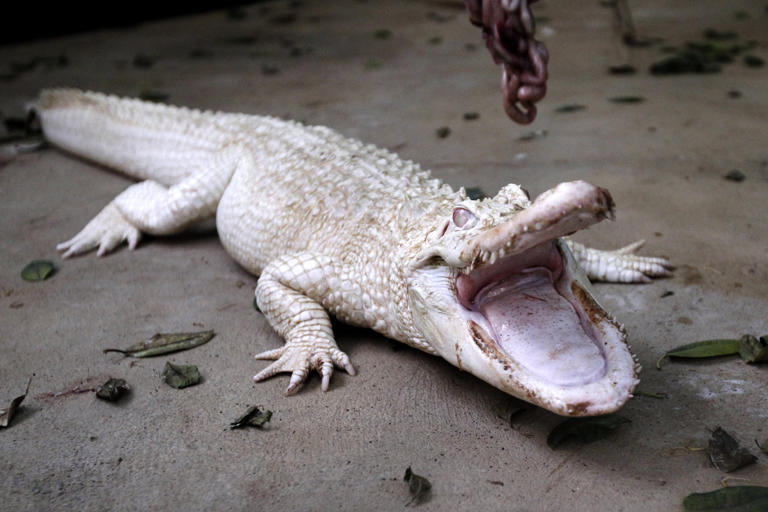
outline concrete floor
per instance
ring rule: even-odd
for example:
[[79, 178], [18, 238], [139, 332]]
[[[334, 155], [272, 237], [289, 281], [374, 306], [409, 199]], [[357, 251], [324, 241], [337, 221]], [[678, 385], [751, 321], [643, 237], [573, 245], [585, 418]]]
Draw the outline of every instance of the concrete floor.
[[[420, 162], [453, 186], [478, 186], [491, 193], [510, 181], [524, 184], [534, 195], [564, 180], [582, 178], [610, 189], [618, 205], [617, 222], [598, 225], [576, 239], [601, 248], [618, 247], [639, 238], [649, 239], [644, 254], [666, 254], [679, 266], [674, 277], [643, 286], [597, 285], [603, 303], [626, 324], [643, 369], [640, 390], [668, 393], [669, 399], [635, 398], [621, 412], [633, 422], [602, 442], [551, 451], [545, 436], [562, 419], [539, 409], [525, 414], [512, 426], [497, 414], [515, 404], [509, 397], [445, 362], [363, 330], [336, 325], [337, 340], [359, 369], [356, 377], [335, 373], [329, 393], [322, 393], [316, 376], [297, 397], [283, 397], [287, 375], [256, 385], [249, 378], [265, 365], [250, 356], [282, 343], [251, 304], [255, 280], [228, 258], [211, 229], [183, 237], [145, 240], [137, 251], [59, 260], [54, 244], [72, 236], [129, 183], [124, 177], [51, 149], [23, 156], [0, 170], [0, 402], [20, 394], [29, 375], [34, 375], [29, 396], [12, 427], [0, 432], [0, 510], [399, 510], [410, 500], [401, 476], [408, 465], [431, 480], [434, 491], [421, 510], [680, 510], [685, 495], [719, 488], [725, 475], [711, 466], [703, 452], [683, 449], [703, 446], [719, 424], [757, 454], [753, 439], [768, 439], [768, 369], [733, 359], [653, 368], [666, 348], [701, 339], [768, 333], [768, 286], [766, 202], [768, 195], [768, 72], [733, 63], [718, 74], [658, 78], [643, 70], [661, 56], [657, 47], [628, 50], [618, 43], [611, 12], [594, 1], [537, 3], [536, 14], [550, 18], [538, 28], [552, 55], [550, 88], [537, 121], [530, 127], [514, 126], [501, 111], [497, 73], [475, 29], [450, 1], [269, 2], [246, 8], [247, 18], [234, 20], [219, 12], [0, 48], [0, 65], [67, 54], [68, 66], [42, 65], [0, 85], [0, 111], [16, 116], [41, 87], [64, 85], [134, 96], [147, 89], [169, 93], [171, 103], [218, 110], [273, 114], [329, 126]], [[641, 35], [664, 37], [668, 45], [699, 38], [703, 28], [731, 29], [761, 43], [755, 53], [768, 58], [765, 6], [748, 1], [651, 2], [634, 9]], [[100, 349], [128, 345], [158, 332], [196, 330], [213, 327], [218, 335], [206, 346], [167, 357], [134, 361]], [[125, 378], [134, 388], [130, 399], [118, 406], [96, 400], [92, 393], [51, 396], [110, 376]], [[202, 385], [178, 391], [160, 382], [164, 361], [197, 364], [205, 377]], [[227, 424], [252, 403], [275, 411], [269, 429], [228, 431]], [[59, 273], [43, 283], [24, 283], [18, 274], [28, 261], [41, 258], [56, 260]], [[733, 473], [731, 484], [768, 485], [768, 458], [761, 454], [758, 463]], [[606, 66], [628, 61], [644, 71], [632, 76], [610, 76]], [[645, 95], [640, 105], [613, 104], [607, 98], [620, 95]], [[569, 102], [588, 106], [580, 112], [559, 115], [554, 109]], [[132, 65], [138, 53], [156, 58], [150, 68]], [[733, 168], [746, 174], [742, 184], [722, 179]], [[532, 130], [547, 130], [547, 136], [529, 141], [516, 140]], [[434, 135], [441, 125], [452, 129], [447, 139]], [[373, 37], [380, 28], [392, 31], [390, 39]], [[462, 119], [470, 111], [481, 114], [475, 122]], [[728, 98], [731, 89], [741, 90], [742, 98]]]

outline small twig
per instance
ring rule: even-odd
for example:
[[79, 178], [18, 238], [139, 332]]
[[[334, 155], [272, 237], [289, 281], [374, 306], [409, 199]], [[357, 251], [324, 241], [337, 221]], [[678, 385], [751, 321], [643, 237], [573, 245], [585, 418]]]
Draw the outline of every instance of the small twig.
[[707, 450], [707, 447], [700, 447], [682, 446], [678, 446], [676, 447], [672, 447], [670, 450], [670, 455], [674, 455], [676, 451], [681, 450], [685, 451], [689, 453], [698, 452]]

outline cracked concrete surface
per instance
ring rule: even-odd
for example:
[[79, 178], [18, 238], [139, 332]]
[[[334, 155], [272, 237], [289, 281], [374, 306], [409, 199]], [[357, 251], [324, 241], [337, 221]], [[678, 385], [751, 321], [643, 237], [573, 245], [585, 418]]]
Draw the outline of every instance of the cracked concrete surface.
[[[245, 8], [247, 18], [233, 21], [223, 11], [0, 48], [0, 65], [66, 54], [68, 66], [44, 64], [0, 84], [0, 109], [5, 116], [19, 115], [41, 87], [65, 85], [133, 96], [149, 90], [167, 93], [171, 103], [207, 109], [270, 114], [326, 125], [419, 162], [453, 186], [478, 186], [491, 194], [512, 180], [536, 194], [561, 181], [580, 178], [610, 189], [618, 205], [618, 219], [578, 234], [577, 240], [602, 248], [618, 247], [646, 237], [645, 254], [666, 254], [679, 266], [674, 277], [645, 285], [597, 285], [602, 302], [626, 325], [643, 368], [641, 391], [668, 393], [668, 400], [636, 397], [620, 412], [633, 422], [601, 442], [550, 451], [545, 436], [561, 419], [540, 409], [524, 414], [511, 425], [498, 415], [515, 404], [509, 397], [441, 360], [366, 331], [335, 324], [337, 339], [359, 370], [355, 378], [337, 371], [326, 394], [315, 376], [298, 396], [283, 397], [288, 375], [256, 385], [249, 378], [265, 365], [251, 355], [282, 343], [251, 305], [255, 281], [225, 254], [210, 225], [183, 237], [144, 240], [137, 251], [59, 260], [54, 244], [72, 236], [129, 183], [123, 176], [51, 149], [21, 156], [0, 170], [0, 400], [4, 403], [22, 392], [28, 376], [34, 375], [29, 395], [11, 428], [0, 432], [0, 510], [313, 510], [399, 510], [410, 500], [402, 476], [407, 465], [432, 480], [433, 494], [422, 510], [680, 510], [684, 495], [719, 488], [724, 475], [710, 465], [704, 453], [683, 448], [704, 446], [715, 426], [722, 426], [756, 454], [753, 439], [768, 439], [768, 369], [731, 359], [696, 363], [670, 363], [657, 372], [654, 361], [667, 349], [694, 340], [768, 333], [767, 197], [768, 193], [768, 71], [734, 62], [715, 75], [650, 76], [646, 67], [662, 56], [657, 47], [628, 49], [619, 43], [611, 11], [594, 2], [538, 2], [539, 33], [551, 52], [550, 87], [534, 125], [517, 127], [504, 116], [498, 91], [499, 73], [457, 2], [348, 2], [266, 2]], [[746, 1], [652, 2], [634, 8], [640, 35], [664, 37], [664, 46], [700, 38], [703, 28], [729, 29], [760, 43], [753, 53], [768, 58], [765, 6]], [[218, 335], [207, 345], [171, 356], [135, 361], [100, 350], [130, 344], [158, 332], [195, 330], [213, 327]], [[50, 394], [90, 385], [111, 376], [128, 380], [133, 395], [119, 406], [99, 401], [90, 392], [52, 398]], [[176, 391], [159, 380], [164, 361], [199, 365], [205, 381], [199, 386]], [[228, 431], [227, 424], [253, 403], [275, 411], [268, 429]], [[22, 282], [18, 273], [31, 259], [52, 258], [59, 268], [55, 276], [42, 283]], [[768, 485], [768, 458], [762, 454], [756, 464], [733, 473], [733, 484]], [[633, 76], [609, 76], [608, 65], [632, 63], [641, 71]], [[616, 95], [644, 95], [645, 103], [624, 106], [607, 100]], [[741, 169], [747, 180], [738, 184], [722, 178], [731, 169]], [[570, 102], [587, 106], [567, 115], [554, 109]], [[524, 141], [517, 138], [533, 130], [546, 130], [546, 136]], [[150, 56], [151, 67], [134, 66], [138, 54]], [[435, 135], [443, 125], [451, 128], [448, 138]], [[478, 120], [463, 120], [466, 112], [479, 112]], [[376, 38], [380, 29], [391, 30], [391, 38]]]

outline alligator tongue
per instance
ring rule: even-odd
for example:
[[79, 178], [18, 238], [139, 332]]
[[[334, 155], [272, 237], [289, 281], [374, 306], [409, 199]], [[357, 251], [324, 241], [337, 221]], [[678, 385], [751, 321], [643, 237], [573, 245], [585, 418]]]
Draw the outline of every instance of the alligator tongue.
[[493, 337], [498, 345], [506, 354], [533, 373], [554, 384], [567, 386], [586, 384], [603, 376], [605, 369], [605, 361], [598, 347], [583, 325], [574, 307], [555, 289], [550, 271], [543, 267], [532, 267], [482, 289], [475, 298], [474, 307], [486, 318], [494, 332]]

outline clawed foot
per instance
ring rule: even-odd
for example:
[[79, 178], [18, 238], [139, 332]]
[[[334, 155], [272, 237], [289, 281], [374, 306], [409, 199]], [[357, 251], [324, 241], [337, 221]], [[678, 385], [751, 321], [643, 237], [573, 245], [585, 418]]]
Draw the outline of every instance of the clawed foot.
[[609, 282], [636, 283], [645, 283], [652, 282], [651, 278], [671, 276], [671, 271], [675, 268], [667, 258], [642, 256], [634, 254], [646, 241], [640, 240], [619, 249], [610, 251], [605, 251], [589, 248], [568, 239], [568, 244], [576, 258], [590, 279]]
[[653, 277], [669, 277], [674, 267], [667, 258], [635, 255], [635, 252], [644, 245], [645, 240], [640, 240], [621, 248], [611, 251], [595, 251], [601, 253], [600, 258], [604, 267], [599, 278], [603, 280], [613, 282], [636, 283], [640, 282], [645, 283], [651, 282]]
[[63, 251], [62, 257], [66, 258], [89, 251], [98, 247], [97, 256], [101, 257], [111, 251], [121, 243], [127, 241], [129, 249], [134, 250], [141, 237], [141, 232], [126, 220], [114, 204], [109, 204], [76, 235], [71, 239], [57, 245], [57, 251]]
[[355, 376], [356, 372], [347, 355], [336, 347], [315, 347], [310, 344], [289, 343], [280, 348], [264, 352], [255, 356], [256, 359], [265, 360], [276, 360], [252, 378], [256, 381], [261, 381], [282, 372], [291, 372], [292, 374], [285, 395], [291, 395], [297, 392], [306, 380], [310, 371], [314, 369], [318, 371], [322, 378], [322, 390], [327, 392], [334, 365], [341, 368], [351, 375]]

